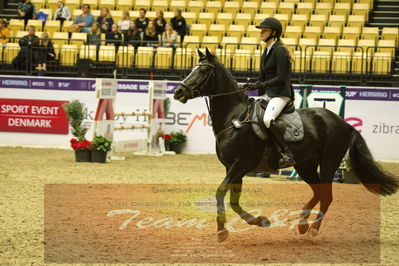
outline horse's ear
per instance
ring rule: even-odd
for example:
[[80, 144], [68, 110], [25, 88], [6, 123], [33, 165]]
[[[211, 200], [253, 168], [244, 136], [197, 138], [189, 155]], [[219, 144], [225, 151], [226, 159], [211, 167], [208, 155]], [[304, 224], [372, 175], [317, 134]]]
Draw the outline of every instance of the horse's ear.
[[207, 47], [206, 48], [206, 55], [208, 59], [210, 59], [214, 58], [214, 55], [209, 51]]
[[204, 58], [205, 57], [205, 53], [204, 55], [200, 50], [201, 49], [197, 49], [198, 56], [201, 58]]

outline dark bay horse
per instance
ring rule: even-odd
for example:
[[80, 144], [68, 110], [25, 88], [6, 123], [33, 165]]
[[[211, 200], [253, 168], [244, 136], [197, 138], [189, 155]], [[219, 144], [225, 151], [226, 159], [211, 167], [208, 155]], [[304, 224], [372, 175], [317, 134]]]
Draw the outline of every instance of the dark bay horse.
[[[239, 203], [243, 177], [258, 166], [263, 154], [265, 147], [273, 145], [271, 141], [263, 141], [256, 137], [249, 123], [244, 123], [241, 128], [230, 128], [233, 118], [243, 122], [248, 108], [248, 97], [244, 92], [239, 90], [236, 82], [230, 73], [217, 58], [206, 49], [206, 55], [198, 50], [200, 62], [180, 84], [175, 90], [174, 99], [184, 103], [196, 97], [208, 96], [210, 100], [210, 115], [215, 136], [218, 136], [216, 140], [216, 151], [219, 159], [226, 169], [226, 176], [216, 192], [217, 210], [217, 231], [219, 241], [224, 241], [228, 236], [228, 232], [225, 228], [226, 219], [224, 201], [225, 194], [230, 190], [230, 204], [233, 210], [245, 220], [248, 224], [266, 227], [270, 226], [270, 221], [264, 216], [255, 217], [243, 210]], [[290, 143], [289, 147], [295, 156], [296, 163], [295, 168], [300, 176], [312, 188], [313, 196], [310, 200], [302, 209], [302, 219], [298, 227], [300, 234], [308, 232], [313, 236], [317, 235], [321, 222], [327, 211], [332, 201], [332, 185], [333, 177], [348, 149], [351, 167], [359, 180], [369, 191], [383, 195], [389, 195], [394, 193], [398, 190], [399, 180], [389, 174], [382, 171], [375, 163], [366, 143], [360, 134], [335, 113], [323, 108], [307, 108], [298, 110], [304, 125], [304, 139], [299, 142]], [[309, 216], [309, 211], [313, 209], [320, 201], [320, 209], [316, 221], [310, 225], [305, 221]], [[320, 175], [317, 171], [320, 166]]]

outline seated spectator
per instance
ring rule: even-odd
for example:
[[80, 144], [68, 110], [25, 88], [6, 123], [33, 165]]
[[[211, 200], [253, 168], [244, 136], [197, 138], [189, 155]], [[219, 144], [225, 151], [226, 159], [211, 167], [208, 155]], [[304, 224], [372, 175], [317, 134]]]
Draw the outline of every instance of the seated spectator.
[[162, 35], [162, 46], [165, 47], [171, 47], [176, 48], [177, 46], [177, 38], [178, 36], [176, 31], [175, 31], [170, 23], [166, 23], [165, 28], [165, 30]]
[[165, 30], [166, 20], [164, 18], [163, 11], [158, 10], [157, 12], [156, 10], [156, 18], [154, 19], [155, 27], [156, 25], [157, 34], [162, 35]]
[[49, 38], [49, 36], [47, 32], [43, 32], [38, 46], [37, 61], [38, 65], [35, 70], [42, 71], [46, 72], [46, 68], [47, 62], [55, 59], [55, 55], [54, 48], [52, 42]]
[[159, 43], [155, 43], [155, 42], [159, 42], [159, 37], [157, 33], [155, 25], [153, 21], [149, 21], [147, 28], [145, 29], [144, 36], [143, 40], [145, 44], [145, 46], [152, 47], [150, 46], [155, 47], [159, 46]]
[[69, 8], [66, 6], [65, 5], [63, 1], [58, 1], [58, 10], [57, 8], [54, 14], [54, 20], [59, 20], [61, 21], [61, 25], [65, 20], [70, 20], [71, 18], [71, 14]]
[[111, 31], [112, 26], [114, 23], [114, 21], [108, 8], [104, 7], [106, 8], [102, 8], [101, 11], [100, 15], [97, 19], [97, 21], [100, 25], [102, 34], [103, 33], [106, 33]]
[[141, 46], [141, 42], [142, 40], [141, 35], [138, 29], [137, 25], [135, 21], [131, 21], [129, 30], [128, 31], [124, 36], [124, 44], [127, 45], [131, 45], [135, 47], [135, 51], [138, 48], [136, 47]]
[[98, 49], [101, 43], [101, 32], [100, 25], [98, 22], [94, 22], [91, 29], [90, 33], [88, 35], [88, 44], [91, 45], [96, 45], [96, 46]]
[[82, 14], [76, 17], [71, 28], [70, 32], [84, 32], [89, 33], [94, 22], [95, 21], [93, 15], [90, 14], [90, 5], [86, 4], [83, 4], [82, 7]]
[[181, 42], [183, 42], [184, 37], [186, 34], [186, 22], [184, 17], [182, 17], [182, 12], [180, 9], [176, 9], [174, 13], [175, 17], [174, 16], [171, 20], [171, 23], [173, 28], [178, 34], [181, 38]]
[[5, 44], [9, 42], [9, 39], [6, 37], [10, 37], [10, 32], [8, 28], [7, 29], [7, 24], [5, 20], [1, 19], [0, 20], [0, 42], [4, 47], [5, 45]]
[[106, 43], [109, 47], [111, 45], [116, 47], [116, 51], [118, 51], [118, 49], [122, 42], [122, 35], [119, 31], [118, 26], [115, 24], [113, 24], [110, 32], [107, 32], [106, 39]]
[[127, 11], [123, 11], [122, 15], [122, 19], [118, 22], [118, 25], [122, 33], [125, 34], [129, 31], [130, 25], [130, 19], [129, 12]]
[[138, 28], [141, 33], [145, 33], [144, 32], [148, 25], [149, 21], [149, 19], [145, 17], [146, 13], [146, 10], [143, 8], [141, 8], [139, 12], [140, 16], [140, 17], [135, 20], [136, 23]]
[[31, 19], [33, 19], [35, 16], [35, 8], [33, 3], [31, 3], [31, 0], [23, 0], [19, 3], [17, 11], [18, 13], [18, 18], [20, 19], [24, 19], [25, 21], [25, 25], [26, 25], [28, 20]]
[[27, 67], [30, 68], [32, 63], [35, 65], [37, 61], [37, 50], [34, 48], [37, 48], [39, 44], [39, 39], [35, 34], [35, 27], [33, 26], [29, 26], [28, 29], [28, 35], [24, 36], [19, 42], [19, 44], [21, 48], [17, 56], [13, 59], [12, 64], [13, 66], [19, 70], [22, 70]]

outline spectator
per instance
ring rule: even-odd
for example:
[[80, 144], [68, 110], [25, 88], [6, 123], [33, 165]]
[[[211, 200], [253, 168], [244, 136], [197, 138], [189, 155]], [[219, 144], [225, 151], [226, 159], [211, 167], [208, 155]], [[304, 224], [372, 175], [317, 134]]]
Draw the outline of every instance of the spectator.
[[26, 68], [27, 66], [30, 70], [31, 64], [31, 63], [36, 64], [37, 58], [37, 52], [35, 48], [37, 48], [39, 44], [39, 39], [35, 34], [35, 27], [33, 26], [29, 26], [28, 29], [28, 35], [24, 36], [19, 42], [20, 47], [21, 47], [20, 51], [17, 56], [13, 59], [12, 64], [16, 69], [23, 70], [25, 66]]
[[61, 21], [61, 25], [65, 20], [70, 20], [71, 18], [71, 14], [69, 8], [66, 6], [65, 5], [63, 1], [58, 1], [58, 10], [57, 8], [54, 14], [54, 20], [59, 20]]
[[84, 32], [89, 33], [94, 22], [94, 18], [90, 13], [90, 5], [86, 4], [83, 4], [82, 7], [82, 14], [76, 17], [74, 21], [72, 26], [72, 30], [68, 30], [72, 32], [74, 31], [79, 32]]
[[31, 0], [22, 0], [21, 3], [19, 3], [17, 11], [18, 13], [18, 18], [20, 19], [24, 19], [25, 21], [25, 25], [26, 25], [28, 20], [31, 19], [33, 19], [35, 15], [35, 8], [33, 3], [31, 3]]
[[10, 37], [10, 32], [8, 28], [7, 29], [7, 24], [5, 20], [1, 19], [0, 20], [0, 42], [4, 47], [9, 41], [10, 40], [6, 37]]
[[91, 45], [96, 45], [97, 49], [98, 49], [101, 43], [101, 32], [100, 25], [98, 22], [94, 22], [91, 28], [91, 30], [89, 34], [88, 35], [88, 44]]
[[110, 32], [114, 23], [114, 21], [108, 8], [105, 7], [101, 9], [101, 11], [100, 15], [97, 19], [97, 22], [100, 24], [101, 28], [101, 32], [104, 33]]
[[153, 21], [149, 21], [147, 28], [145, 29], [143, 41], [144, 41], [145, 45], [151, 47], [149, 46], [155, 47], [159, 46], [159, 43], [155, 43], [155, 42], [159, 42], [159, 38], [157, 33], [155, 25]]
[[154, 19], [155, 27], [156, 25], [157, 34], [162, 35], [165, 30], [166, 20], [164, 18], [163, 11], [158, 10], [156, 13], [156, 18]]
[[174, 16], [171, 20], [171, 23], [173, 28], [178, 34], [181, 38], [181, 42], [183, 42], [184, 37], [186, 34], [186, 22], [184, 17], [182, 17], [182, 12], [180, 9], [176, 9], [174, 13], [175, 17]]
[[109, 47], [111, 45], [116, 47], [116, 51], [118, 51], [118, 49], [122, 42], [122, 35], [119, 31], [118, 26], [115, 24], [113, 24], [110, 32], [107, 32], [106, 39], [106, 43]]
[[142, 39], [136, 23], [135, 21], [131, 21], [129, 30], [128, 31], [124, 36], [125, 45], [132, 45], [136, 48], [134, 49], [137, 50], [138, 46], [142, 45], [141, 44]]
[[43, 32], [40, 39], [38, 52], [37, 57], [37, 61], [38, 65], [35, 70], [42, 71], [46, 72], [46, 67], [47, 61], [50, 61], [55, 59], [55, 54], [53, 45], [51, 41], [47, 32]]
[[166, 23], [165, 28], [165, 30], [162, 35], [162, 45], [165, 47], [172, 47], [175, 49], [177, 46], [177, 32], [175, 31], [170, 23]]
[[123, 11], [122, 15], [122, 19], [119, 21], [118, 25], [122, 33], [125, 34], [129, 31], [130, 25], [131, 23], [129, 13], [128, 11]]
[[138, 28], [141, 33], [144, 33], [149, 23], [149, 19], [145, 17], [146, 13], [146, 10], [142, 8], [141, 8], [139, 12], [140, 13], [140, 17], [135, 20], [136, 23]]

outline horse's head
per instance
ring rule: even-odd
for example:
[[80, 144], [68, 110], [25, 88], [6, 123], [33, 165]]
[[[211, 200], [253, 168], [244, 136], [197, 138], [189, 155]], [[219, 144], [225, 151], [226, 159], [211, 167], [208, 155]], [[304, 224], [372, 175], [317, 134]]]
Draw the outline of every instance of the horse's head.
[[213, 81], [215, 74], [215, 67], [216, 57], [206, 49], [206, 54], [203, 54], [198, 48], [198, 54], [200, 58], [199, 64], [194, 67], [191, 72], [178, 86], [175, 90], [174, 99], [179, 101], [185, 104], [189, 99], [193, 99], [202, 96], [209, 96], [211, 91], [213, 88]]

